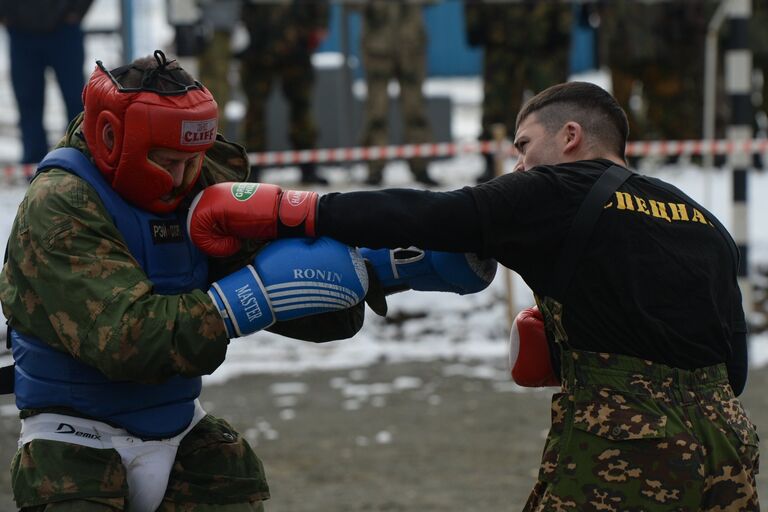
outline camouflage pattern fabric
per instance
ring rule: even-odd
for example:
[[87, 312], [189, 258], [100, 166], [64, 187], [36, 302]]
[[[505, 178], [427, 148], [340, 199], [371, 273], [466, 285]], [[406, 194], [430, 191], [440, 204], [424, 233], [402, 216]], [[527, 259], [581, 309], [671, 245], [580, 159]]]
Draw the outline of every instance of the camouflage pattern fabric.
[[484, 88], [481, 141], [492, 139], [491, 126], [497, 123], [504, 123], [509, 138], [513, 136], [515, 128], [515, 119], [527, 92], [535, 94], [552, 85], [566, 81], [568, 74], [568, 57], [570, 44], [571, 4], [564, 2], [538, 2], [523, 0], [514, 2], [474, 1], [465, 3], [465, 21], [468, 43], [484, 48], [483, 75]]
[[552, 398], [552, 424], [545, 446], [538, 480], [525, 507], [525, 511], [715, 511], [759, 511], [755, 478], [758, 466], [758, 434], [729, 386], [725, 365], [686, 371], [622, 355], [563, 350], [562, 355], [563, 390]]
[[568, 338], [567, 333], [564, 328], [562, 323], [563, 307], [561, 303], [550, 297], [546, 296], [543, 297], [534, 293], [534, 298], [539, 309], [543, 317], [545, 325], [545, 331], [550, 342], [562, 345], [567, 346]]
[[245, 145], [249, 151], [259, 152], [266, 150], [266, 103], [276, 79], [280, 80], [282, 91], [289, 105], [289, 139], [294, 149], [309, 149], [315, 147], [318, 133], [311, 109], [311, 98], [314, 80], [314, 74], [311, 62], [313, 38], [316, 31], [327, 29], [329, 10], [327, 1], [304, 2], [294, 0], [269, 2], [245, 2], [242, 11], [242, 19], [249, 33], [251, 43], [241, 55], [241, 79], [243, 90], [248, 100], [245, 121]]
[[[396, 79], [400, 86], [399, 100], [403, 122], [405, 143], [415, 144], [431, 142], [432, 136], [426, 113], [426, 105], [422, 89], [426, 74], [426, 54], [427, 36], [422, 13], [423, 2], [411, 2], [372, 0], [364, 6], [361, 47], [367, 87], [366, 118], [362, 144], [380, 146], [389, 145], [388, 126], [389, 99], [388, 86], [390, 79]], [[409, 165], [415, 177], [426, 176], [428, 160], [421, 158], [409, 160]], [[385, 161], [374, 161], [369, 164], [369, 178], [380, 182]]]
[[229, 82], [229, 72], [233, 56], [231, 47], [233, 28], [241, 18], [241, 8], [242, 0], [196, 0], [200, 13], [200, 26], [205, 32], [206, 43], [198, 57], [198, 78], [209, 90], [217, 102], [219, 109], [219, 130], [226, 133], [224, 110], [231, 97], [231, 88]]
[[[159, 510], [193, 512], [216, 511], [238, 512], [263, 510], [261, 502], [269, 498], [269, 491], [262, 465], [248, 444], [226, 421], [207, 415], [190, 432], [181, 443], [172, 469], [166, 494]], [[126, 508], [127, 485], [125, 471], [119, 454], [113, 449], [103, 450], [47, 440], [34, 440], [19, 450], [12, 463], [12, 484], [17, 505], [25, 510], [44, 511], [120, 511]]]
[[215, 29], [212, 34], [207, 46], [198, 58], [199, 80], [211, 93], [217, 102], [219, 110], [219, 123], [220, 129], [224, 127], [226, 120], [224, 110], [231, 96], [228, 76], [231, 59], [231, 52], [230, 48], [232, 33], [227, 30]]
[[768, 24], [768, 3], [764, 0], [752, 1], [753, 11], [749, 29], [750, 43], [751, 49], [753, 53], [753, 62], [754, 68], [762, 71], [762, 87], [758, 90], [759, 94], [759, 100], [756, 104], [756, 109], [768, 115], [768, 33], [765, 29]]
[[[156, 512], [264, 512], [264, 507], [262, 502], [257, 502], [249, 504], [219, 505], [199, 504], [191, 506], [183, 504], [179, 506], [169, 502], [163, 502]], [[112, 512], [125, 510], [122, 507], [118, 508], [92, 501], [86, 500], [74, 500], [54, 503], [37, 507], [25, 507], [21, 512]]]
[[[710, 0], [697, 2], [648, 0], [638, 1], [620, 1], [603, 3], [600, 28], [601, 58], [611, 70], [614, 96], [627, 113], [630, 124], [630, 136], [631, 140], [660, 139], [674, 140], [683, 139], [699, 139], [702, 135], [702, 116], [705, 36], [708, 22], [719, 3]], [[642, 108], [631, 101], [633, 95], [643, 98]]]

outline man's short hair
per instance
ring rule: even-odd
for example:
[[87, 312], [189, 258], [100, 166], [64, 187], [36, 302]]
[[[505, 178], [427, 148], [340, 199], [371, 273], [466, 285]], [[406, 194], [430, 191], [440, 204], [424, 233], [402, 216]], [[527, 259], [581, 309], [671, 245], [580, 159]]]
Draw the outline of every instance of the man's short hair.
[[516, 130], [524, 119], [533, 113], [537, 113], [537, 119], [549, 133], [553, 133], [569, 121], [574, 121], [580, 124], [589, 138], [609, 150], [616, 152], [621, 158], [625, 158], [625, 150], [629, 132], [628, 120], [625, 112], [612, 95], [600, 87], [589, 82], [566, 82], [547, 88], [527, 101], [519, 111], [516, 121]]
[[146, 88], [157, 91], [164, 91], [171, 92], [180, 90], [187, 86], [195, 85], [195, 79], [179, 65], [177, 60], [166, 60], [164, 53], [159, 58], [157, 54], [138, 58], [126, 66], [122, 66], [111, 71], [120, 86], [131, 89], [136, 88]]

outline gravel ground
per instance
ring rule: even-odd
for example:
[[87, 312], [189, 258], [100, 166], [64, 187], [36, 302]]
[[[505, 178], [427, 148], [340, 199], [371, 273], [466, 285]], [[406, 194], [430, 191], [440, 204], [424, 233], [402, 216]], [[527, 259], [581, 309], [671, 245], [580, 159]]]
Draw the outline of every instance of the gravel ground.
[[[361, 369], [242, 377], [204, 390], [202, 400], [207, 411], [226, 418], [250, 441], [264, 462], [274, 497], [267, 503], [267, 512], [310, 512], [441, 511], [490, 512], [520, 510], [534, 481], [549, 420], [549, 391], [518, 392], [507, 383], [471, 376], [473, 368], [463, 363], [440, 361], [425, 363], [381, 364]], [[768, 369], [752, 370], [743, 402], [756, 425], [768, 425]], [[18, 426], [10, 397], [0, 397], [0, 459], [9, 461], [15, 448]], [[0, 472], [0, 510], [13, 510], [8, 472]], [[760, 493], [765, 496], [768, 491], [768, 477], [759, 478]]]

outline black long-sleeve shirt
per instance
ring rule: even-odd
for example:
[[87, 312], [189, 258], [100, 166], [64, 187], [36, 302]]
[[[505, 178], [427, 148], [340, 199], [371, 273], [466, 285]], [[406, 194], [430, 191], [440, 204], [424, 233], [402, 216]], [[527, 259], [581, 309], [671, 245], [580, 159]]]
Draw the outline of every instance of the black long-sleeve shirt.
[[[554, 297], [564, 304], [563, 324], [573, 349], [623, 354], [659, 362], [676, 368], [691, 369], [727, 362], [731, 381], [738, 393], [743, 386], [747, 371], [745, 337], [736, 333], [735, 325], [741, 314], [741, 297], [735, 274], [735, 264], [728, 242], [709, 220], [713, 214], [694, 205], [687, 196], [675, 194], [652, 180], [635, 174], [616, 193], [599, 218], [583, 255], [579, 258], [571, 284], [563, 297]], [[399, 189], [322, 195], [318, 211], [318, 232], [352, 245], [372, 247], [400, 247], [413, 245], [428, 249], [478, 253], [518, 272], [534, 292], [543, 297], [553, 293], [552, 273], [577, 210], [599, 176], [613, 164], [606, 160], [592, 160], [554, 166], [544, 166], [504, 175], [483, 185], [445, 192]]]

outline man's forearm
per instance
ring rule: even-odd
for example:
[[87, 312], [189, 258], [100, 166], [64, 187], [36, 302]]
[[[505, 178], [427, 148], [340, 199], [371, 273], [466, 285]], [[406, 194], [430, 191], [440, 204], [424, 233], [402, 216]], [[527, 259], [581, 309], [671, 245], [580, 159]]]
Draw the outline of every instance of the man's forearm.
[[482, 248], [482, 238], [478, 212], [471, 194], [465, 189], [448, 192], [435, 192], [407, 189], [390, 189], [379, 191], [340, 193], [332, 193], [321, 196], [318, 208], [317, 234], [331, 237], [350, 245], [374, 248], [417, 246], [424, 249], [463, 252], [480, 252]]

